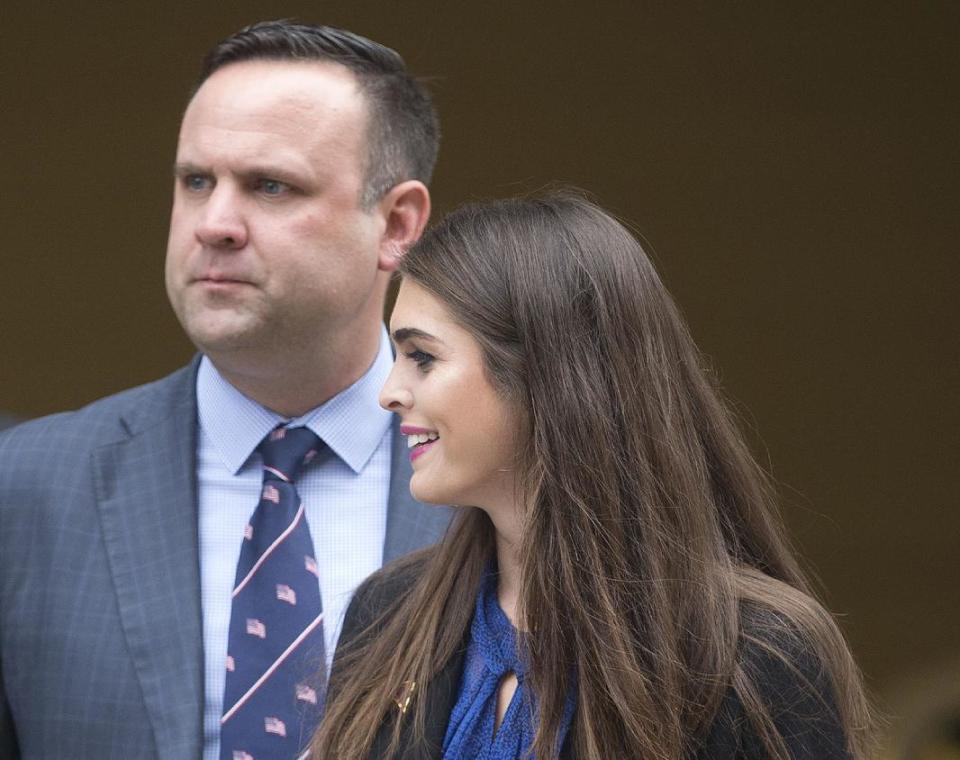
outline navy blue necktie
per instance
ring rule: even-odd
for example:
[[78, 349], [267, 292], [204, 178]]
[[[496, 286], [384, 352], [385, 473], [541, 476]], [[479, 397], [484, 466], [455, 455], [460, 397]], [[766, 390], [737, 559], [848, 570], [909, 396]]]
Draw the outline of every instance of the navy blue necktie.
[[245, 531], [233, 593], [227, 657], [223, 715], [221, 719], [221, 760], [293, 760], [305, 752], [322, 708], [325, 661], [321, 602], [313, 544], [301, 501], [293, 482], [302, 466], [317, 455], [323, 443], [310, 429], [277, 427], [257, 447], [263, 458], [263, 486], [259, 503]]

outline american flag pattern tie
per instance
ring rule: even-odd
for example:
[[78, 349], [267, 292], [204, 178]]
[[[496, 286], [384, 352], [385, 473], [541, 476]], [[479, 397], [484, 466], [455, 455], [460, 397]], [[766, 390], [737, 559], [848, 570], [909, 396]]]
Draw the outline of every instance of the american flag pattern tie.
[[322, 709], [325, 660], [321, 602], [313, 544], [301, 501], [293, 483], [302, 466], [317, 456], [323, 443], [310, 429], [277, 427], [257, 447], [263, 458], [263, 481], [261, 499], [245, 531], [233, 590], [221, 734], [220, 760], [292, 760], [304, 754]]

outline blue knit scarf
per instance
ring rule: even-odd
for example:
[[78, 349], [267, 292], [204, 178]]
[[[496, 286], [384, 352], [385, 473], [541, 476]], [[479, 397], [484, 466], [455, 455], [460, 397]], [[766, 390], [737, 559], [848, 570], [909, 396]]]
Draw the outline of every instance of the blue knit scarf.
[[[525, 686], [526, 664], [517, 652], [517, 633], [497, 601], [497, 575], [491, 568], [483, 577], [476, 603], [459, 695], [450, 717], [443, 745], [443, 760], [522, 760], [533, 742], [536, 708]], [[518, 683], [516, 691], [498, 729], [494, 732], [498, 689], [503, 677], [511, 672], [516, 675]], [[567, 696], [558, 741], [561, 747], [571, 723], [574, 705], [572, 695]]]

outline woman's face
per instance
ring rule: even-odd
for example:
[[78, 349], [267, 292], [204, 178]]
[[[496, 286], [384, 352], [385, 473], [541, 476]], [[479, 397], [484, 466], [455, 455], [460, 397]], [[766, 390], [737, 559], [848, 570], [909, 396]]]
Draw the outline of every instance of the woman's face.
[[478, 506], [491, 513], [515, 509], [515, 472], [517, 417], [511, 405], [502, 398], [487, 379], [480, 346], [470, 333], [454, 322], [443, 303], [407, 277], [402, 283], [389, 326], [398, 356], [380, 397], [381, 406], [401, 416], [401, 432], [407, 436], [413, 471], [410, 488], [414, 498], [429, 503]]

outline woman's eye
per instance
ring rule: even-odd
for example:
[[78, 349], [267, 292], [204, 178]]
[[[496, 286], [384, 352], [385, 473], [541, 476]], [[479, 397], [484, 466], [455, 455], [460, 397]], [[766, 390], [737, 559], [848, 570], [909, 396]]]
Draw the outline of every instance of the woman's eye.
[[433, 362], [435, 357], [423, 351], [415, 349], [405, 354], [405, 356], [415, 362], [420, 370], [427, 370]]

